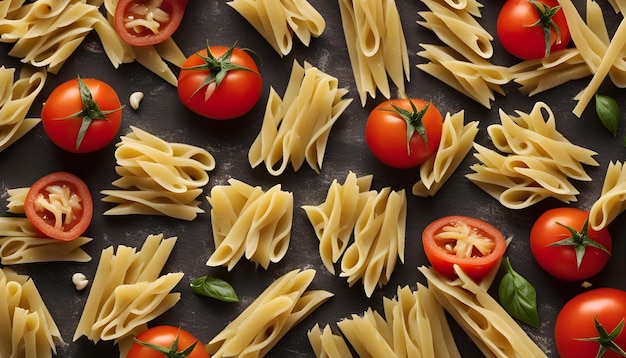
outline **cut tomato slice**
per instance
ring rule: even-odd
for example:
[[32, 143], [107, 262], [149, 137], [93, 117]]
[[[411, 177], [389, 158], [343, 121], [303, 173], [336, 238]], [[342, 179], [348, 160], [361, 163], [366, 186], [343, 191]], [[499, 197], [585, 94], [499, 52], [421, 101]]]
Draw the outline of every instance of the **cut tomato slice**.
[[447, 216], [434, 221], [425, 228], [422, 235], [422, 241], [425, 253], [433, 268], [442, 274], [449, 277], [455, 277], [454, 264], [458, 265], [469, 277], [478, 282], [488, 274], [494, 267], [500, 263], [506, 249], [506, 240], [500, 231], [491, 225], [479, 219], [463, 216]]
[[41, 178], [32, 185], [25, 199], [24, 210], [29, 221], [39, 232], [48, 237], [64, 241], [69, 241], [75, 239], [85, 232], [91, 221], [93, 210], [93, 201], [87, 185], [79, 178], [67, 172], [55, 172]]
[[116, 6], [114, 16], [114, 24], [116, 31], [123, 41], [134, 46], [146, 46], [158, 44], [170, 38], [180, 25], [188, 0], [119, 0]]

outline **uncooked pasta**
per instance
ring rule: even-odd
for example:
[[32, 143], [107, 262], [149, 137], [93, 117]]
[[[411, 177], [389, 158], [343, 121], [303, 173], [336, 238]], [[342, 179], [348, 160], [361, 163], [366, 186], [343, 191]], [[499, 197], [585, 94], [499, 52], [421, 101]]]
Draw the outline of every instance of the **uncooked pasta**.
[[229, 179], [229, 185], [215, 186], [211, 189], [211, 196], [207, 198], [211, 206], [211, 218], [215, 248], [214, 252], [207, 261], [207, 266], [227, 266], [228, 270], [232, 269], [236, 264], [243, 257], [267, 269], [271, 262], [275, 263], [280, 261], [286, 253], [290, 242], [293, 213], [293, 193], [282, 191], [280, 185], [276, 185], [265, 192], [259, 187], [254, 187], [234, 179]]

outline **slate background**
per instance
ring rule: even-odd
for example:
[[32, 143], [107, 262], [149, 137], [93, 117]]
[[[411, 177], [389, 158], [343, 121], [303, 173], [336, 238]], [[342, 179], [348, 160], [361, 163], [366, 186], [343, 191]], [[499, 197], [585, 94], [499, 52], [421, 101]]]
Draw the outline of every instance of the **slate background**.
[[[149, 234], [162, 233], [180, 238], [164, 271], [182, 271], [186, 274], [176, 291], [183, 293], [181, 301], [152, 324], [180, 325], [206, 343], [232, 320], [276, 278], [295, 268], [314, 268], [318, 272], [311, 287], [330, 290], [336, 295], [286, 335], [267, 357], [314, 357], [305, 333], [316, 323], [332, 325], [335, 332], [339, 332], [335, 322], [372, 307], [382, 313], [382, 297], [394, 297], [398, 285], [416, 287], [416, 282], [426, 282], [416, 267], [427, 264], [420, 242], [420, 233], [429, 222], [442, 216], [454, 214], [475, 216], [492, 223], [513, 240], [507, 252], [514, 267], [537, 288], [541, 328], [523, 327], [549, 356], [557, 356], [553, 340], [554, 320], [561, 306], [576, 293], [583, 291], [579, 282], [563, 282], [552, 278], [537, 266], [529, 250], [528, 235], [533, 221], [546, 209], [565, 205], [555, 200], [548, 200], [527, 209], [510, 211], [464, 178], [477, 159], [469, 155], [442, 190], [433, 198], [418, 198], [411, 195], [411, 187], [418, 177], [417, 169], [395, 170], [382, 165], [368, 151], [363, 134], [368, 112], [385, 98], [380, 95], [361, 106], [356, 90], [347, 52], [337, 2], [329, 0], [310, 0], [326, 19], [326, 31], [307, 48], [296, 40], [292, 53], [282, 59], [246, 21], [223, 1], [195, 1], [190, 2], [182, 24], [174, 37], [186, 56], [203, 47], [206, 40], [215, 45], [236, 45], [253, 49], [261, 58], [259, 64], [264, 80], [264, 90], [258, 105], [243, 118], [222, 122], [203, 119], [187, 110], [178, 100], [175, 88], [136, 63], [124, 64], [116, 71], [109, 62], [95, 34], [90, 34], [57, 75], [51, 75], [29, 114], [38, 117], [42, 103], [56, 85], [77, 75], [105, 80], [115, 88], [126, 105], [131, 92], [144, 91], [145, 97], [137, 112], [126, 106], [120, 135], [128, 133], [132, 124], [170, 141], [179, 141], [206, 148], [215, 156], [217, 165], [201, 199], [205, 212], [192, 222], [152, 216], [105, 217], [100, 214], [111, 206], [100, 201], [100, 190], [112, 188], [111, 182], [116, 179], [113, 144], [95, 153], [78, 155], [64, 152], [49, 141], [40, 125], [0, 155], [0, 198], [6, 199], [5, 189], [28, 186], [42, 175], [61, 170], [73, 172], [87, 182], [94, 198], [94, 219], [86, 234], [95, 240], [84, 247], [94, 259], [89, 263], [50, 263], [18, 265], [12, 268], [33, 278], [62, 333], [65, 343], [57, 347], [59, 357], [116, 357], [118, 350], [109, 342], [94, 344], [83, 337], [74, 343], [72, 338], [89, 290], [77, 292], [70, 280], [73, 272], [83, 272], [92, 280], [102, 248], [114, 245], [140, 246]], [[398, 264], [389, 284], [366, 299], [360, 283], [348, 289], [346, 281], [327, 272], [319, 259], [317, 240], [301, 206], [321, 204], [333, 179], [343, 180], [350, 170], [360, 175], [374, 174], [373, 188], [407, 189], [408, 206], [405, 264]], [[572, 98], [588, 81], [580, 80], [528, 99], [518, 92], [515, 84], [506, 85], [507, 96], [498, 96], [490, 109], [486, 109], [417, 69], [415, 65], [425, 60], [416, 55], [421, 43], [441, 44], [432, 33], [416, 24], [426, 6], [417, 1], [398, 1], [411, 63], [411, 80], [405, 89], [410, 96], [433, 100], [442, 113], [465, 110], [466, 121], [480, 120], [480, 130], [475, 141], [492, 148], [485, 127], [499, 121], [498, 110], [529, 112], [536, 101], [547, 102], [557, 115], [557, 129], [571, 141], [597, 151], [600, 167], [587, 167], [593, 182], [573, 183], [582, 192], [571, 206], [589, 209], [600, 193], [608, 162], [625, 159], [622, 139], [626, 133], [623, 125], [617, 137], [612, 137], [602, 126], [590, 106], [579, 120], [571, 112], [575, 104]], [[332, 129], [321, 174], [317, 174], [306, 165], [294, 173], [290, 167], [279, 177], [270, 176], [263, 166], [251, 170], [246, 153], [259, 130], [270, 85], [283, 95], [293, 60], [306, 61], [339, 79], [340, 86], [348, 88], [354, 100]], [[210, 206], [204, 198], [213, 186], [225, 184], [230, 177], [267, 189], [277, 183], [295, 195], [295, 210], [290, 248], [283, 260], [265, 270], [243, 260], [230, 272], [223, 268], [209, 268], [204, 264], [214, 249], [209, 216]], [[625, 268], [621, 258], [626, 254], [624, 223], [619, 219], [609, 227], [614, 237], [614, 256], [604, 271], [590, 281], [595, 287], [608, 286], [626, 289], [626, 285], [619, 272]], [[241, 301], [235, 305], [195, 296], [187, 287], [191, 279], [205, 275], [220, 277], [233, 284]], [[485, 2], [481, 23], [494, 35], [499, 2]], [[453, 321], [454, 336], [465, 357], [481, 356], [479, 352]], [[516, 62], [495, 40], [493, 64], [509, 65]], [[0, 43], [0, 64], [19, 68], [19, 61], [7, 55], [12, 45]], [[606, 82], [600, 90], [623, 102], [624, 92]], [[606, 6], [605, 15], [613, 32], [622, 18]], [[584, 1], [575, 1], [582, 12]]]

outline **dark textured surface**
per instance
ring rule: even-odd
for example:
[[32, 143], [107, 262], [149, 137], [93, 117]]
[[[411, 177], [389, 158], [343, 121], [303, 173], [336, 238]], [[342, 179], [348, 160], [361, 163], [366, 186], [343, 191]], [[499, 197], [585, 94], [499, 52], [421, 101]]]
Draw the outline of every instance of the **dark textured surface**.
[[[101, 249], [114, 245], [140, 246], [148, 234], [162, 233], [180, 238], [164, 271], [181, 271], [186, 274], [176, 291], [182, 292], [182, 301], [152, 324], [180, 325], [206, 343], [251, 302], [275, 278], [295, 268], [313, 268], [318, 271], [312, 287], [330, 290], [336, 295], [290, 332], [270, 353], [269, 357], [314, 357], [305, 334], [315, 323], [331, 324], [337, 333], [335, 322], [372, 307], [382, 312], [382, 298], [394, 296], [398, 285], [416, 286], [416, 281], [425, 282], [416, 267], [427, 264], [420, 242], [420, 233], [429, 222], [444, 215], [456, 214], [480, 217], [514, 238], [508, 253], [514, 267], [537, 287], [541, 325], [539, 330], [523, 326], [549, 356], [556, 356], [553, 338], [554, 321], [560, 307], [581, 288], [579, 282], [566, 283], [551, 278], [536, 265], [528, 247], [528, 233], [533, 222], [544, 210], [564, 204], [549, 200], [524, 210], [508, 210], [464, 178], [475, 159], [470, 154], [443, 189], [433, 198], [416, 198], [409, 193], [418, 175], [417, 170], [393, 170], [377, 162], [368, 151], [363, 135], [368, 112], [384, 98], [370, 99], [364, 109], [360, 105], [348, 59], [337, 3], [331, 0], [310, 0], [326, 19], [326, 31], [307, 48], [297, 42], [291, 55], [281, 58], [247, 22], [223, 1], [197, 1], [190, 2], [182, 26], [174, 37], [187, 55], [203, 46], [206, 38], [214, 45], [236, 45], [253, 49], [262, 59], [259, 66], [264, 78], [264, 91], [258, 105], [244, 118], [226, 122], [211, 121], [195, 116], [180, 104], [174, 88], [137, 64], [125, 64], [116, 70], [110, 65], [95, 34], [90, 35], [57, 75], [52, 75], [29, 114], [38, 116], [41, 104], [56, 85], [79, 74], [83, 77], [96, 77], [111, 83], [126, 104], [132, 91], [144, 91], [145, 97], [138, 112], [126, 106], [120, 135], [127, 133], [131, 124], [153, 133], [168, 141], [177, 141], [205, 147], [215, 156], [217, 163], [200, 205], [206, 212], [192, 222], [150, 216], [104, 217], [100, 214], [110, 206], [100, 201], [100, 190], [113, 188], [110, 183], [117, 178], [114, 169], [113, 145], [93, 154], [76, 155], [63, 152], [49, 141], [40, 125], [15, 144], [0, 154], [0, 194], [11, 188], [27, 186], [43, 175], [60, 170], [72, 171], [87, 182], [94, 197], [94, 219], [86, 234], [95, 240], [84, 247], [94, 259], [88, 264], [58, 263], [18, 265], [14, 267], [19, 273], [31, 275], [61, 330], [66, 343], [57, 347], [59, 357], [115, 357], [118, 349], [108, 342], [94, 344], [83, 337], [76, 342], [71, 341], [89, 291], [77, 292], [70, 280], [73, 272], [82, 272], [93, 279]], [[390, 283], [367, 299], [360, 283], [349, 289], [345, 280], [331, 275], [322, 265], [317, 249], [317, 240], [301, 206], [321, 204], [333, 179], [343, 180], [351, 169], [359, 175], [374, 174], [373, 189], [388, 187], [408, 190], [408, 212], [405, 263], [397, 266]], [[246, 154], [260, 127], [269, 87], [273, 86], [282, 97], [294, 59], [308, 62], [339, 79], [340, 86], [348, 88], [354, 101], [332, 129], [321, 174], [304, 165], [296, 174], [290, 168], [280, 177], [271, 177], [262, 166], [251, 170]], [[431, 99], [443, 113], [465, 110], [466, 121], [480, 120], [480, 130], [476, 141], [491, 148], [486, 129], [489, 124], [499, 122], [498, 110], [529, 112], [536, 100], [546, 101], [557, 115], [557, 129], [573, 142], [596, 150], [600, 167], [587, 168], [594, 181], [574, 184], [581, 192], [573, 206], [588, 209], [600, 193], [606, 167], [611, 160], [624, 160], [624, 149], [621, 142], [626, 132], [623, 127], [615, 139], [601, 125], [590, 107], [580, 120], [570, 113], [576, 103], [571, 98], [587, 84], [585, 79], [531, 98], [521, 95], [514, 84], [506, 85], [507, 97], [498, 96], [489, 111], [416, 69], [415, 65], [424, 60], [416, 56], [420, 43], [440, 43], [429, 31], [417, 25], [417, 12], [427, 9], [421, 2], [401, 0], [398, 4], [408, 45], [411, 64], [411, 82], [406, 86], [409, 96]], [[213, 186], [223, 184], [231, 177], [267, 189], [277, 183], [294, 193], [295, 207], [291, 246], [284, 259], [265, 270], [243, 260], [230, 273], [223, 268], [209, 268], [204, 265], [213, 250], [208, 203], [204, 198]], [[237, 304], [224, 303], [195, 296], [188, 288], [190, 279], [207, 274], [223, 278], [232, 283], [242, 300]], [[590, 280], [594, 285], [626, 288], [626, 282], [620, 278], [626, 247], [624, 243], [624, 225], [619, 219], [610, 228], [614, 238], [614, 256], [602, 273]], [[490, 2], [484, 9], [481, 23], [494, 35], [498, 2]], [[453, 322], [458, 345], [465, 356], [481, 355]], [[19, 68], [19, 61], [6, 55], [11, 45], [0, 44], [0, 64]], [[496, 41], [494, 63], [508, 65], [516, 62], [504, 53]], [[624, 98], [623, 92], [606, 83], [601, 90], [620, 100]], [[614, 30], [621, 16], [607, 9], [606, 13]]]

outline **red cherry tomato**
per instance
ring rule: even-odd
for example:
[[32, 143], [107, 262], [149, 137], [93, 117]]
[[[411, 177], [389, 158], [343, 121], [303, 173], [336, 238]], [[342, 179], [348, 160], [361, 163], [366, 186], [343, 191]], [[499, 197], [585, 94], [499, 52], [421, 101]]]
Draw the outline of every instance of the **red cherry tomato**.
[[[582, 293], [574, 297], [563, 306], [557, 317], [555, 325], [555, 341], [560, 357], [590, 358], [601, 357], [606, 358], [621, 357], [625, 356], [617, 353], [617, 350], [626, 350], [626, 331], [621, 331], [619, 327], [624, 324], [626, 316], [626, 291], [613, 288], [597, 288]], [[612, 332], [616, 333], [615, 337], [608, 337]], [[605, 349], [604, 354], [600, 354]]]
[[259, 100], [262, 89], [262, 79], [255, 61], [245, 50], [239, 48], [207, 45], [207, 48], [201, 50], [187, 58], [182, 67], [178, 80], [178, 95], [182, 103], [193, 112], [210, 119], [223, 120], [237, 118], [249, 112]]
[[[209, 358], [209, 355], [201, 342], [190, 333], [177, 327], [162, 325], [150, 328], [139, 334], [136, 338], [136, 342], [132, 345], [126, 356], [128, 358], [153, 358], [176, 357], [199, 358]], [[194, 344], [194, 348], [190, 351], [186, 351]], [[150, 346], [143, 345], [137, 342], [137, 341], [145, 343]]]
[[[518, 58], [526, 60], [543, 58], [551, 52], [566, 48], [571, 38], [565, 16], [557, 0], [507, 0], [504, 4], [499, 13], [496, 26], [499, 40], [503, 47], [510, 53]], [[548, 30], [549, 36], [545, 36], [544, 29]]]
[[[577, 208], [564, 207], [549, 210], [542, 214], [535, 222], [530, 233], [530, 244], [531, 250], [538, 264], [546, 271], [559, 279], [571, 281], [588, 279], [602, 270], [611, 256], [612, 246], [612, 240], [607, 228], [597, 231], [587, 226], [588, 212]], [[579, 248], [578, 255], [576, 248]]]
[[29, 221], [33, 227], [45, 235], [58, 240], [67, 241], [73, 240], [83, 234], [91, 222], [93, 207], [92, 197], [86, 184], [79, 178], [72, 174], [65, 172], [56, 172], [45, 176], [36, 181], [30, 188], [24, 201], [24, 211]]
[[434, 221], [425, 228], [422, 234], [422, 242], [425, 253], [433, 268], [440, 273], [451, 278], [457, 277], [453, 265], [458, 265], [469, 277], [478, 282], [500, 263], [506, 249], [506, 240], [500, 231], [491, 225], [481, 220], [465, 216], [447, 216]]
[[[373, 109], [370, 113], [366, 125], [365, 136], [368, 147], [375, 157], [388, 166], [396, 168], [409, 168], [416, 167], [437, 151], [441, 139], [443, 120], [442, 115], [432, 103], [413, 98], [410, 102], [408, 99], [396, 99], [384, 101]], [[415, 108], [412, 107], [411, 102], [414, 104]]]
[[92, 152], [101, 149], [110, 143], [117, 134], [122, 120], [122, 107], [118, 96], [115, 90], [105, 82], [95, 79], [84, 79], [76, 78], [63, 83], [53, 90], [43, 106], [41, 116], [44, 129], [50, 140], [61, 148], [69, 152], [80, 153]]
[[179, 26], [182, 20], [188, 0], [119, 0], [116, 6], [114, 16], [114, 26], [116, 31], [122, 40], [131, 45], [136, 46], [146, 46], [158, 44], [170, 38]]

